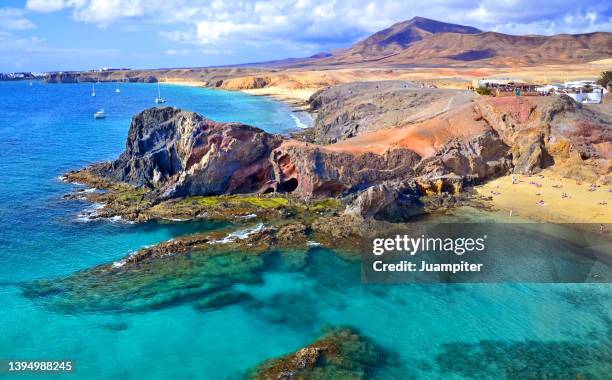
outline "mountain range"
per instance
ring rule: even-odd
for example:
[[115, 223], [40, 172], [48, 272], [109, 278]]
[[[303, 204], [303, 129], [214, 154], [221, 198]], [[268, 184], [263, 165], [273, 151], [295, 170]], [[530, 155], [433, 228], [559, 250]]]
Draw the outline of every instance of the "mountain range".
[[292, 67], [354, 65], [365, 66], [421, 66], [426, 65], [475, 66], [503, 66], [576, 63], [612, 58], [612, 32], [599, 32], [580, 34], [562, 34], [549, 36], [535, 35], [513, 35], [481, 30], [474, 27], [447, 23], [420, 17], [415, 17], [409, 20], [397, 23], [384, 30], [379, 31], [347, 48], [317, 54], [307, 58], [295, 58], [258, 64], [258, 66]]

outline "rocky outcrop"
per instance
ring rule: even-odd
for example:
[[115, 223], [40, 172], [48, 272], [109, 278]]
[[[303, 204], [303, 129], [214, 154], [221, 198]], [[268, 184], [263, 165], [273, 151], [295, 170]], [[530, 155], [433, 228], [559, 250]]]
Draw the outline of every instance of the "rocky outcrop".
[[[257, 128], [238, 123], [218, 123], [196, 114], [169, 107], [148, 109], [133, 118], [124, 152], [115, 162], [91, 167], [92, 173], [107, 179], [153, 190], [146, 195], [152, 201], [188, 196], [248, 193], [293, 193], [304, 198], [350, 196], [370, 188], [355, 204], [353, 214], [363, 216], [398, 215], [398, 210], [387, 206], [404, 202], [417, 210], [410, 196], [460, 193], [464, 186], [478, 184], [492, 178], [513, 173], [533, 173], [554, 164], [568, 161], [573, 169], [587, 162], [601, 164], [600, 170], [609, 171], [612, 124], [607, 115], [584, 109], [567, 97], [526, 98], [509, 97], [505, 98], [482, 98], [472, 104], [465, 104], [452, 111], [425, 121], [375, 132], [340, 143], [326, 146], [310, 144], [267, 133]], [[413, 180], [419, 192], [407, 191], [401, 186]]]
[[280, 145], [281, 137], [268, 134], [259, 129], [238, 123], [217, 123], [194, 113], [168, 107], [148, 109], [133, 118], [128, 135], [126, 149], [119, 158], [100, 173], [104, 176], [134, 185], [156, 189], [162, 198], [169, 198], [188, 195], [206, 195], [227, 193], [256, 192], [273, 178], [272, 166], [268, 159], [273, 149]]
[[561, 166], [570, 161], [579, 165], [590, 164], [597, 166], [604, 172], [609, 170], [609, 161], [612, 157], [610, 146], [612, 139], [612, 119], [609, 115], [581, 105], [565, 95], [551, 97], [513, 97], [484, 99], [478, 103], [484, 117], [506, 145], [511, 146], [513, 171], [516, 173], [529, 174], [553, 165]]
[[382, 351], [369, 339], [358, 335], [353, 329], [341, 328], [330, 329], [326, 334], [311, 344], [293, 353], [269, 360], [261, 364], [250, 373], [248, 377], [254, 380], [265, 380], [274, 379], [278, 380], [301, 379], [356, 379], [371, 378], [377, 366], [382, 366], [386, 359]]
[[192, 112], [166, 107], [146, 110], [133, 118], [128, 135], [126, 149], [117, 160], [109, 164], [92, 167], [96, 174], [104, 178], [154, 190], [157, 198], [165, 199], [191, 195], [214, 195], [226, 193], [274, 192], [292, 192], [308, 197], [335, 196], [360, 190], [384, 181], [415, 176], [414, 168], [421, 158], [417, 154], [407, 149], [394, 149], [382, 155], [372, 154], [357, 155], [327, 151], [317, 146], [299, 143], [238, 123], [216, 123]]
[[409, 218], [423, 213], [423, 206], [419, 199], [422, 194], [415, 180], [401, 182], [386, 182], [368, 188], [357, 195], [347, 207], [344, 214], [349, 216], [365, 218], [373, 218], [392, 221], [399, 220], [405, 220]]
[[489, 131], [468, 141], [457, 139], [452, 139], [439, 149], [433, 156], [424, 159], [416, 166], [416, 171], [420, 174], [419, 178], [420, 182], [437, 181], [441, 179], [445, 180], [444, 187], [452, 186], [449, 188], [442, 188], [438, 191], [457, 192], [465, 184], [476, 184], [485, 180], [507, 174], [512, 170], [510, 147], [501, 140], [494, 131]]

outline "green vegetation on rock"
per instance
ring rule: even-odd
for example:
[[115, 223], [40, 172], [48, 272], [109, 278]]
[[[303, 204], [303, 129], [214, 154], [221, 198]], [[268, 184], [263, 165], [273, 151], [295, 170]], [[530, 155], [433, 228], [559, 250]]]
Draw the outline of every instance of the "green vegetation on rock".
[[483, 86], [476, 88], [475, 92], [476, 91], [479, 95], [491, 95], [492, 93], [491, 89], [487, 87], [481, 87]]
[[609, 84], [612, 83], [612, 71], [605, 71], [601, 73], [600, 77], [597, 82], [600, 85], [604, 87], [605, 87]]

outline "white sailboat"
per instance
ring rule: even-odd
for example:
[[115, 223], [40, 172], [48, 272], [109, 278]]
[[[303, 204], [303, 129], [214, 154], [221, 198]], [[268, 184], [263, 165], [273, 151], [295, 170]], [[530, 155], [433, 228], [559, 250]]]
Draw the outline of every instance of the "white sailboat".
[[159, 82], [157, 82], [158, 92], [158, 96], [155, 100], [155, 104], [156, 103], [158, 104], [165, 103], [165, 101], [161, 96]]
[[94, 97], [96, 96], [95, 88], [95, 84], [92, 84], [92, 92], [91, 96]]

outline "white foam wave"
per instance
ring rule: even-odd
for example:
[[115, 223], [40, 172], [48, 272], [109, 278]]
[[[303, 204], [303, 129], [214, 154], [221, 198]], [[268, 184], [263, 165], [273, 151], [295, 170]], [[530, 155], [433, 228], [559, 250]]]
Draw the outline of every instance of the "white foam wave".
[[263, 223], [259, 223], [259, 224], [249, 229], [240, 230], [232, 232], [222, 239], [220, 240], [211, 241], [210, 244], [225, 244], [233, 242], [238, 239], [244, 239], [253, 234], [261, 231], [265, 228]]
[[93, 203], [90, 207], [82, 211], [77, 217], [77, 221], [83, 222], [87, 222], [91, 221], [96, 218], [98, 214], [98, 210], [99, 210], [105, 207], [105, 204], [101, 203]]
[[307, 125], [301, 121], [298, 117], [293, 114], [290, 114], [290, 116], [293, 120], [296, 126], [301, 129], [305, 129], [308, 128], [308, 125]]
[[164, 218], [164, 220], [178, 222], [184, 222], [189, 220], [189, 219], [173, 218]]

